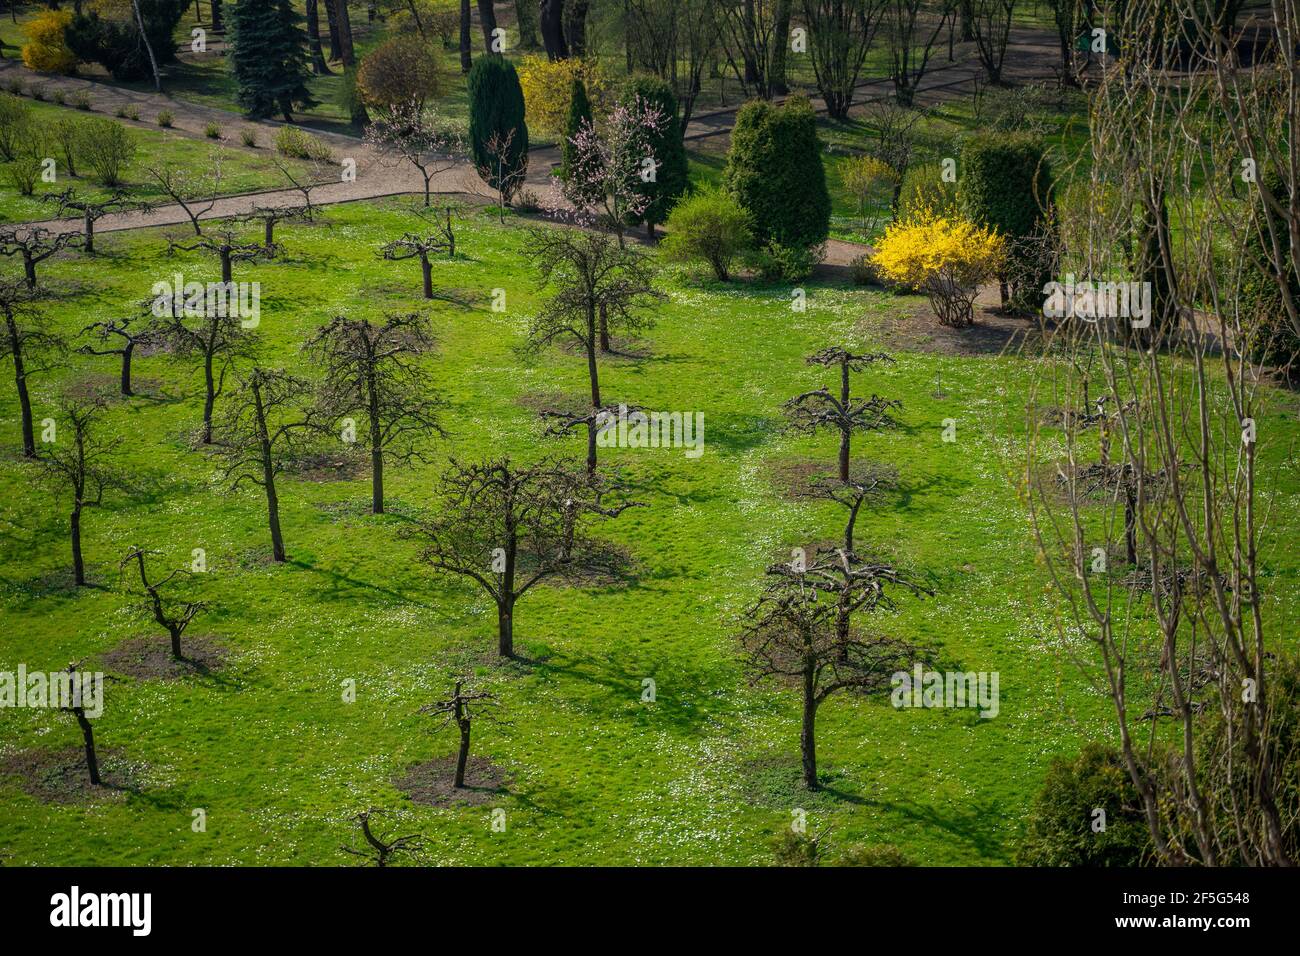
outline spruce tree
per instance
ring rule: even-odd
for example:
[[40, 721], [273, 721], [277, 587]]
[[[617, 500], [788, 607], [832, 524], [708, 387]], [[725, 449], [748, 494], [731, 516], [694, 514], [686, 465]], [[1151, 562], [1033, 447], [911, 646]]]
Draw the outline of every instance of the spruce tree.
[[585, 86], [581, 78], [575, 77], [572, 84], [570, 104], [561, 149], [562, 160], [560, 172], [561, 178], [567, 178], [569, 168], [573, 160], [574, 152], [572, 141], [584, 124], [592, 121], [592, 110]]
[[307, 109], [316, 104], [306, 86], [310, 73], [306, 33], [302, 26], [302, 18], [295, 10], [290, 0], [238, 0], [230, 17], [231, 69], [236, 81], [238, 100], [250, 118], [259, 119], [279, 113], [290, 123], [294, 107]]
[[677, 99], [670, 85], [657, 77], [642, 76], [634, 78], [628, 82], [623, 95], [623, 103], [631, 108], [638, 98], [658, 108], [668, 120], [659, 131], [650, 135], [650, 144], [654, 157], [659, 164], [653, 181], [641, 182], [637, 191], [651, 199], [649, 206], [632, 224], [645, 224], [649, 235], [653, 237], [655, 226], [664, 223], [672, 207], [688, 186], [688, 162], [680, 128]]

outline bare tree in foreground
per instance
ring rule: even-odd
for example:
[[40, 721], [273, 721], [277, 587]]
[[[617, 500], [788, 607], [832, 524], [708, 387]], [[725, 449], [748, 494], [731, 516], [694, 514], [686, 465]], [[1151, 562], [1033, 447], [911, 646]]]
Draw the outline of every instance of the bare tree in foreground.
[[362, 413], [366, 424], [365, 434], [370, 444], [372, 480], [372, 513], [384, 513], [384, 459], [428, 462], [419, 447], [430, 434], [445, 435], [437, 416], [442, 403], [436, 394], [422, 360], [434, 352], [436, 344], [427, 318], [419, 313], [387, 314], [381, 326], [364, 319], [352, 320], [339, 316], [317, 331], [306, 346], [324, 372], [317, 405], [327, 419], [336, 424], [349, 413]]
[[442, 726], [454, 723], [459, 732], [459, 744], [454, 781], [455, 788], [465, 788], [465, 774], [470, 751], [473, 720], [485, 718], [484, 708], [497, 706], [496, 696], [490, 692], [465, 689], [465, 679], [456, 679], [451, 696], [420, 708], [421, 713], [441, 714], [444, 718]]
[[876, 361], [893, 362], [885, 353], [855, 354], [833, 346], [808, 357], [809, 365], [838, 366], [840, 373], [840, 388], [837, 396], [824, 387], [798, 395], [785, 403], [784, 408], [792, 429], [799, 432], [812, 433], [824, 428], [832, 428], [839, 432], [838, 474], [841, 482], [849, 483], [851, 440], [853, 432], [879, 430], [898, 425], [889, 412], [901, 407], [901, 401], [885, 399], [873, 394], [869, 399], [853, 399], [850, 390], [850, 372], [862, 371]]
[[[77, 723], [83, 738], [83, 746], [87, 765], [89, 782], [94, 786], [102, 786], [97, 752], [92, 724], [86, 714], [85, 701], [80, 692], [74, 691], [72, 698], [67, 706], [60, 706], [61, 710], [72, 714]], [[66, 670], [72, 688], [80, 687], [78, 666], [80, 662], [69, 663]]]
[[[1177, 314], [1193, 318], [1152, 341], [1129, 315], [1106, 321], [1067, 321], [1053, 328], [1039, 357], [1028, 407], [1027, 483], [1033, 528], [1062, 613], [1058, 618], [1064, 646], [1083, 644], [1076, 661], [1113, 706], [1122, 762], [1139, 797], [1158, 863], [1166, 865], [1285, 865], [1297, 862], [1294, 806], [1283, 807], [1286, 754], [1279, 733], [1280, 708], [1295, 705], [1278, 697], [1272, 657], [1283, 627], [1268, 593], [1270, 554], [1294, 551], [1294, 541], [1274, 527], [1267, 507], [1287, 439], [1268, 427], [1273, 398], [1255, 349], [1262, 322], [1282, 314], [1297, 332], [1294, 236], [1300, 220], [1293, 161], [1297, 141], [1296, 6], [1290, 0], [1274, 7], [1281, 19], [1265, 28], [1274, 48], [1243, 70], [1232, 45], [1207, 28], [1192, 50], [1192, 71], [1180, 82], [1170, 82], [1164, 64], [1175, 61], [1183, 31], [1199, 21], [1190, 0], [1163, 5], [1141, 0], [1122, 9], [1103, 4], [1125, 67], [1105, 71], [1092, 97], [1087, 188], [1108, 201], [1067, 209], [1065, 267], [1080, 276], [1139, 279], [1149, 248], [1134, 254], [1134, 238], [1155, 209], [1182, 228], [1147, 233], [1173, 277], [1164, 290]], [[1097, 451], [1079, 416], [1045, 426], [1041, 409], [1069, 404], [1089, 363], [1097, 365], [1115, 417], [1106, 469], [1132, 476], [1131, 518], [1122, 522], [1098, 508], [1077, 483], [1055, 488], [1043, 475], [1084, 473]], [[1253, 246], [1262, 250], [1261, 272], [1277, 284], [1277, 310], [1255, 310], [1243, 293]], [[1243, 155], [1259, 166], [1245, 201], [1237, 197], [1225, 171], [1241, 171]], [[1140, 574], [1113, 574], [1104, 557], [1121, 547], [1138, 561]], [[1268, 184], [1273, 174], [1290, 181], [1280, 192]]]
[[411, 834], [393, 837], [380, 835], [372, 828], [372, 817], [380, 815], [384, 811], [372, 808], [358, 813], [353, 819], [360, 827], [368, 848], [360, 850], [347, 846], [339, 847], [345, 852], [372, 861], [376, 867], [387, 867], [396, 854], [418, 852], [423, 844], [423, 837], [418, 834]]
[[51, 193], [41, 196], [42, 200], [56, 203], [60, 217], [71, 211], [79, 215], [83, 221], [83, 248], [86, 253], [94, 254], [95, 223], [100, 219], [115, 213], [149, 209], [149, 204], [128, 199], [125, 193], [116, 189], [107, 199], [95, 200], [77, 196], [74, 187], [69, 187], [59, 193]]
[[275, 480], [283, 469], [287, 457], [299, 444], [298, 440], [310, 424], [307, 407], [310, 400], [310, 383], [279, 370], [253, 368], [241, 381], [219, 429], [218, 449], [225, 460], [224, 479], [232, 481], [232, 487], [237, 490], [245, 481], [261, 487], [265, 495], [274, 562], [284, 562], [286, 558], [280, 522], [278, 497]]
[[36, 266], [66, 248], [82, 246], [84, 240], [80, 234], [68, 232], [56, 233], [39, 226], [16, 226], [0, 227], [0, 255], [8, 257], [18, 256], [23, 264], [25, 281], [29, 289], [35, 289], [38, 284]]
[[66, 340], [54, 331], [42, 315], [30, 306], [33, 293], [26, 283], [0, 279], [0, 313], [4, 320], [3, 335], [0, 339], [0, 358], [9, 358], [13, 361], [16, 392], [19, 405], [24, 456], [29, 459], [37, 458], [32, 410], [28, 382], [31, 375], [48, 371], [55, 366], [67, 348]]
[[136, 562], [142, 591], [147, 606], [155, 621], [168, 631], [172, 656], [178, 661], [183, 660], [181, 641], [182, 635], [194, 618], [208, 610], [207, 602], [167, 598], [164, 593], [168, 587], [191, 573], [187, 568], [176, 569], [150, 582], [146, 567], [146, 556], [161, 554], [157, 551], [146, 551], [138, 547], [134, 547], [123, 557], [118, 570], [123, 573], [131, 562]]
[[98, 321], [86, 326], [82, 331], [82, 335], [91, 334], [95, 342], [81, 346], [76, 350], [83, 354], [120, 356], [119, 390], [122, 395], [129, 397], [134, 394], [132, 387], [132, 361], [137, 347], [154, 343], [162, 337], [163, 329], [151, 319], [149, 313], [130, 315], [121, 318]]
[[220, 264], [222, 283], [233, 283], [233, 262], [246, 262], [261, 259], [273, 259], [280, 251], [280, 247], [242, 239], [233, 223], [228, 223], [196, 237], [193, 242], [188, 244], [174, 240], [169, 240], [168, 254], [173, 254], [178, 250], [190, 252], [201, 251], [217, 256]]
[[614, 491], [603, 482], [589, 480], [559, 461], [545, 460], [533, 465], [518, 465], [505, 458], [465, 466], [453, 460], [440, 482], [442, 503], [438, 515], [423, 522], [418, 532], [428, 540], [420, 559], [436, 572], [470, 578], [493, 599], [498, 611], [498, 649], [501, 657], [514, 657], [514, 606], [536, 585], [571, 568], [587, 566], [601, 553], [585, 531], [596, 520], [615, 517], [633, 503], [615, 499]]
[[167, 318], [164, 334], [176, 355], [182, 357], [196, 354], [202, 357], [205, 386], [202, 437], [203, 444], [212, 444], [215, 401], [224, 391], [226, 376], [237, 360], [251, 358], [257, 342], [256, 334], [245, 328], [242, 321], [230, 309], [209, 308], [206, 301], [198, 308], [192, 308], [179, 297], [175, 297], [170, 302], [155, 302], [155, 313]]
[[71, 500], [69, 523], [74, 579], [77, 586], [85, 586], [86, 580], [82, 549], [82, 519], [85, 509], [101, 506], [106, 488], [115, 481], [107, 463], [119, 440], [101, 438], [97, 419], [105, 406], [102, 400], [65, 397], [59, 402], [59, 416], [55, 420], [54, 440], [48, 444], [45, 455], [39, 459], [48, 480], [58, 494], [67, 495]]
[[804, 785], [810, 790], [819, 790], [816, 759], [816, 717], [818, 708], [833, 694], [846, 689], [869, 694], [888, 689], [893, 673], [909, 670], [918, 658], [918, 649], [905, 641], [851, 631], [845, 636], [836, 625], [848, 615], [888, 605], [888, 587], [900, 587], [918, 594], [924, 591], [891, 566], [859, 563], [853, 555], [836, 555], [851, 568], [846, 577], [828, 561], [815, 562], [799, 569], [781, 563], [768, 568], [769, 580], [762, 595], [748, 611], [739, 639], [755, 681], [770, 677], [800, 687], [802, 700], [800, 745]]

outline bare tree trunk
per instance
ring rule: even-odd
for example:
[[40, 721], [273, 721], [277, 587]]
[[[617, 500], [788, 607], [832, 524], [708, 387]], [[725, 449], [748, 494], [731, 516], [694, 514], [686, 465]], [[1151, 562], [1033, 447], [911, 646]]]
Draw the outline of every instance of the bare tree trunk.
[[121, 394], [128, 397], [133, 395], [131, 378], [133, 350], [135, 346], [135, 341], [128, 341], [123, 349], [120, 376], [120, 388]]
[[74, 581], [77, 586], [84, 586], [86, 582], [81, 543], [81, 506], [79, 502], [74, 505], [70, 518], [71, 538], [71, 546], [74, 574]]
[[543, 43], [548, 57], [551, 61], [569, 58], [569, 48], [565, 37], [564, 22], [564, 0], [540, 0], [540, 27]]
[[308, 40], [313, 72], [317, 75], [328, 75], [332, 73], [323, 55], [320, 33], [319, 12], [318, 0], [305, 0]]
[[466, 75], [472, 67], [471, 45], [471, 9], [470, 0], [460, 0], [460, 20], [459, 39], [461, 72]]
[[426, 252], [421, 252], [420, 256], [423, 278], [423, 297], [430, 300], [434, 298], [431, 271], [431, 263]]
[[215, 382], [213, 366], [213, 358], [210, 352], [205, 352], [205, 396], [203, 422], [203, 444], [211, 444], [213, 439], [213, 412], [215, 401]]
[[815, 675], [812, 668], [806, 668], [803, 677], [803, 699], [800, 744], [804, 782], [808, 790], [814, 791], [819, 789], [817, 778], [816, 761], [815, 723], [816, 717]]
[[24, 457], [31, 459], [36, 458], [32, 409], [26, 379], [27, 375], [16, 322], [12, 316], [7, 316], [6, 322], [9, 339], [9, 347], [14, 363], [16, 388], [19, 400], [24, 450]]
[[102, 782], [99, 772], [97, 757], [92, 726], [86, 717], [83, 708], [76, 708], [74, 714], [82, 733], [90, 783], [95, 786], [101, 786]]
[[484, 39], [484, 52], [490, 54], [494, 52], [492, 48], [493, 40], [493, 33], [497, 28], [494, 7], [492, 0], [478, 0], [478, 5], [480, 24]]
[[465, 774], [470, 748], [471, 725], [468, 720], [459, 720], [460, 740], [454, 783], [455, 788], [463, 788], [465, 784]]

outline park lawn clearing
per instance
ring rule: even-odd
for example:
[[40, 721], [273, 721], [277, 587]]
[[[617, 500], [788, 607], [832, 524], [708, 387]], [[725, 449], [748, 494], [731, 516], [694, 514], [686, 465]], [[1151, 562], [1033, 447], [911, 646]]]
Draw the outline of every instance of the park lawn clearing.
[[[213, 609], [194, 629], [230, 652], [219, 671], [108, 683], [96, 740], [142, 771], [121, 798], [90, 807], [42, 799], [1, 778], [0, 858], [7, 864], [347, 864], [358, 810], [388, 809], [402, 832], [422, 832], [433, 860], [450, 864], [758, 864], [772, 862], [770, 842], [803, 809], [814, 832], [833, 827], [832, 846], [891, 843], [922, 864], [1007, 864], [1048, 762], [1110, 732], [1109, 699], [1090, 688], [1060, 642], [1015, 480], [1023, 454], [1026, 360], [1016, 355], [896, 348], [890, 334], [900, 321], [932, 322], [912, 298], [810, 280], [806, 312], [792, 311], [789, 287], [707, 283], [668, 269], [642, 357], [601, 363], [606, 400], [705, 415], [705, 454], [692, 460], [679, 449], [601, 449], [602, 468], [618, 465], [643, 503], [595, 530], [636, 561], [634, 583], [538, 587], [516, 609], [517, 662], [495, 661], [495, 608], [475, 588], [429, 574], [405, 530], [427, 506], [446, 461], [582, 453], [580, 440], [543, 438], [534, 396], [584, 393], [582, 358], [556, 349], [534, 354], [521, 349], [528, 318], [540, 301], [517, 218], [500, 228], [487, 212], [470, 211], [457, 234], [458, 258], [434, 262], [435, 301], [421, 301], [419, 264], [383, 262], [375, 250], [414, 225], [411, 199], [331, 207], [326, 224], [280, 226], [283, 260], [235, 266], [234, 280], [261, 282], [262, 362], [311, 377], [301, 342], [337, 313], [378, 319], [384, 311], [427, 308], [441, 348], [429, 366], [449, 403], [428, 464], [385, 469], [390, 514], [369, 515], [367, 476], [324, 481], [286, 474], [278, 484], [288, 562], [272, 564], [261, 491], [221, 486], [215, 462], [188, 442], [201, 412], [201, 379], [195, 365], [159, 355], [139, 359], [136, 372], [159, 383], [148, 395], [111, 404], [104, 425], [123, 439], [116, 458], [130, 490], [113, 492], [83, 520], [90, 588], [59, 585], [68, 560], [66, 503], [51, 500], [19, 457], [13, 384], [0, 388], [0, 668], [57, 669], [157, 631], [118, 589], [117, 563], [130, 545], [163, 550], [156, 567], [186, 566], [201, 547], [210, 570], [196, 584]], [[936, 648], [960, 670], [1000, 672], [1000, 716], [984, 721], [972, 710], [895, 710], [887, 700], [835, 696], [819, 712], [820, 793], [799, 788], [797, 692], [747, 682], [736, 640], [737, 622], [759, 591], [766, 566], [842, 530], [838, 506], [791, 501], [771, 478], [784, 463], [835, 456], [834, 437], [795, 438], [783, 431], [780, 403], [827, 380], [804, 356], [830, 345], [891, 349], [897, 362], [854, 377], [854, 390], [902, 399], [901, 428], [854, 439], [853, 457], [896, 467], [902, 487], [858, 520], [859, 541], [898, 564], [928, 575], [936, 594], [862, 623]], [[63, 254], [43, 264], [51, 320], [66, 333], [129, 309], [177, 271], [199, 282], [219, 278], [213, 259], [165, 252], [169, 229], [102, 234], [102, 256]], [[455, 754], [456, 734], [417, 712], [466, 671], [500, 698], [502, 723], [475, 724], [473, 752], [498, 772], [503, 792], [478, 805], [420, 806], [393, 784], [412, 768]], [[74, 747], [81, 739], [72, 718], [49, 710], [0, 709], [0, 757]], [[112, 359], [72, 355], [65, 370], [32, 380], [37, 421], [48, 416], [54, 387], [115, 371]], [[1300, 556], [1281, 546], [1270, 552], [1271, 596], [1294, 626]], [[1269, 542], [1295, 540], [1300, 483], [1290, 471], [1274, 492]], [[1282, 405], [1259, 430], [1275, 463], [1295, 431], [1294, 410]], [[190, 829], [195, 808], [206, 811], [206, 832]], [[956, 442], [941, 440], [947, 418], [956, 419]], [[505, 810], [505, 829], [492, 826], [491, 810]]]

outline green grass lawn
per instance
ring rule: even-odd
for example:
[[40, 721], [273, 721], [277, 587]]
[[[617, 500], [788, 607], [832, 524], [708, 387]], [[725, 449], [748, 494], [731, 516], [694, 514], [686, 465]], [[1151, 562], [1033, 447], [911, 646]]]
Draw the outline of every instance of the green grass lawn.
[[[156, 129], [125, 122], [137, 146], [135, 157], [126, 169], [123, 190], [133, 200], [154, 202], [167, 198], [148, 173], [148, 167], [155, 164], [192, 171], [197, 175], [212, 169], [219, 157], [221, 169], [221, 190], [224, 195], [290, 187], [284, 176], [273, 164], [274, 148], [269, 139], [254, 150], [238, 144], [188, 136], [172, 130]], [[83, 162], [77, 170], [78, 176], [67, 176], [62, 155], [52, 142], [46, 147], [57, 162], [55, 183], [37, 182], [33, 196], [23, 196], [12, 186], [6, 170], [10, 163], [0, 163], [0, 222], [28, 221], [52, 218], [57, 215], [57, 206], [41, 199], [42, 195], [60, 193], [71, 185], [80, 197], [106, 198], [114, 191], [94, 181], [92, 170]], [[31, 109], [34, 122], [46, 130], [61, 119], [80, 120], [104, 115], [23, 97], [22, 101]], [[314, 178], [310, 165], [300, 160], [279, 158], [300, 178]]]
[[[840, 532], [838, 508], [791, 502], [781, 494], [772, 470], [800, 458], [833, 459], [833, 438], [793, 438], [782, 430], [781, 402], [826, 380], [803, 357], [825, 346], [892, 347], [881, 323], [912, 314], [918, 300], [810, 281], [807, 312], [792, 312], [787, 287], [715, 286], [669, 271], [643, 357], [604, 362], [606, 396], [654, 409], [704, 412], [705, 454], [691, 461], [680, 450], [606, 449], [644, 503], [599, 530], [634, 554], [639, 573], [626, 587], [541, 587], [518, 606], [516, 645], [532, 663], [496, 664], [493, 607], [471, 586], [430, 576], [401, 532], [428, 506], [445, 460], [581, 452], [576, 441], [544, 438], [527, 400], [545, 392], [583, 393], [584, 365], [574, 354], [521, 352], [527, 320], [539, 301], [517, 227], [474, 212], [459, 236], [460, 257], [436, 264], [439, 299], [429, 308], [442, 353], [428, 365], [448, 400], [446, 439], [431, 441], [431, 464], [388, 470], [389, 516], [367, 515], [368, 482], [283, 478], [279, 488], [289, 563], [271, 566], [263, 498], [221, 485], [214, 460], [188, 443], [200, 413], [201, 380], [195, 365], [155, 355], [136, 362], [140, 397], [112, 403], [104, 427], [122, 440], [115, 459], [128, 485], [84, 519], [91, 588], [70, 587], [66, 509], [20, 459], [13, 385], [0, 386], [0, 669], [55, 669], [157, 631], [118, 589], [117, 563], [132, 544], [164, 551], [161, 567], [188, 563], [193, 548], [205, 548], [210, 570], [196, 585], [214, 610], [191, 629], [230, 648], [229, 665], [207, 677], [111, 683], [96, 733], [110, 768], [130, 769], [136, 789], [92, 805], [43, 803], [0, 779], [0, 860], [6, 864], [348, 864], [349, 815], [372, 805], [393, 810], [392, 828], [428, 836], [431, 856], [442, 863], [710, 864], [770, 862], [769, 842], [803, 807], [814, 831], [833, 826], [833, 845], [894, 843], [922, 864], [1008, 864], [1029, 802], [1051, 757], [1110, 736], [1107, 699], [1091, 692], [1061, 646], [1013, 480], [1024, 429], [1025, 359], [896, 350], [897, 363], [860, 378], [854, 387], [903, 400], [902, 428], [856, 441], [855, 456], [896, 465], [903, 487], [859, 521], [860, 538], [878, 553], [931, 578], [937, 593], [874, 620], [879, 630], [933, 645], [962, 670], [1000, 671], [1001, 715], [982, 721], [972, 711], [895, 710], [884, 700], [835, 697], [820, 712], [819, 764], [828, 787], [812, 797], [798, 787], [798, 693], [747, 682], [735, 639], [738, 618], [760, 589], [765, 565]], [[300, 343], [330, 317], [420, 308], [418, 266], [380, 261], [374, 251], [412, 221], [402, 202], [332, 208], [329, 225], [282, 227], [285, 260], [236, 268], [235, 278], [262, 283], [261, 362], [313, 376]], [[417, 712], [467, 669], [500, 697], [506, 723], [476, 727], [474, 750], [510, 772], [504, 833], [489, 827], [489, 806], [434, 810], [413, 805], [392, 783], [410, 764], [454, 752], [454, 737]], [[162, 232], [102, 236], [95, 259], [66, 254], [43, 265], [54, 296], [43, 306], [65, 332], [126, 309], [177, 270], [199, 281], [218, 277], [213, 260], [166, 254]], [[1277, 544], [1294, 538], [1300, 484], [1291, 470], [1275, 492], [1268, 541], [1274, 596], [1295, 624], [1297, 554]], [[49, 710], [0, 710], [0, 761], [23, 749], [73, 747], [80, 738], [70, 717]], [[72, 355], [65, 369], [34, 380], [37, 421], [51, 415], [56, 388], [114, 376], [114, 360]], [[1258, 433], [1294, 437], [1294, 420], [1278, 412]], [[958, 441], [941, 442], [941, 421], [956, 418]], [[657, 702], [641, 703], [642, 679], [656, 681]], [[190, 831], [195, 808], [207, 811], [207, 832]], [[491, 311], [492, 290], [505, 289], [507, 311]], [[1261, 448], [1276, 462], [1287, 437]], [[356, 703], [341, 699], [346, 680], [356, 681]]]

